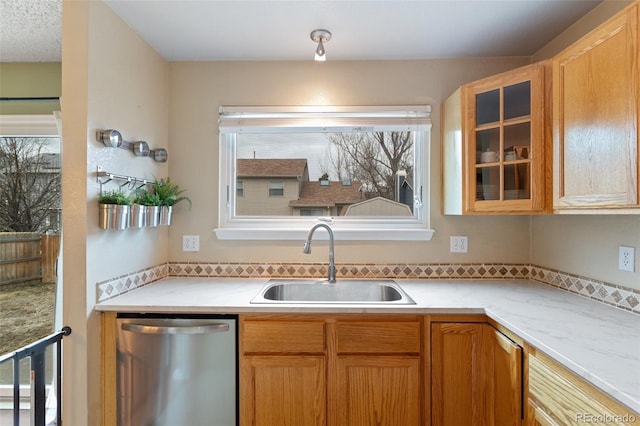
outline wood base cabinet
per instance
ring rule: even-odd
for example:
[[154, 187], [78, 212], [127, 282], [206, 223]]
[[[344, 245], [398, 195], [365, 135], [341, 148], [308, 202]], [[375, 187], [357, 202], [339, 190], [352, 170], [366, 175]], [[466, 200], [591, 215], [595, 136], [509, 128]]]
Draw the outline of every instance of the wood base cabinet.
[[527, 426], [557, 426], [591, 424], [620, 425], [640, 425], [640, 414], [634, 412], [613, 400], [583, 380], [543, 354], [532, 348], [527, 348], [528, 380]]
[[240, 317], [240, 425], [286, 426], [329, 425], [369, 426], [423, 426], [423, 399], [422, 317], [418, 316], [381, 316], [248, 315]]
[[388, 356], [340, 356], [337, 361], [338, 390], [336, 402], [337, 406], [336, 424], [341, 425], [360, 426], [377, 425], [422, 425], [420, 409], [421, 383], [420, 376], [420, 357]]
[[522, 348], [487, 323], [431, 323], [431, 426], [516, 426], [521, 424], [522, 414]]
[[318, 426], [326, 424], [326, 383], [325, 376], [326, 372], [324, 356], [266, 356], [246, 356], [243, 361], [241, 386], [244, 391], [243, 399], [244, 403], [242, 412], [245, 419], [241, 424], [262, 425], [266, 426], [277, 425], [301, 425]]
[[554, 207], [560, 213], [566, 210], [579, 211], [593, 209], [599, 213], [640, 213], [640, 152], [639, 148], [640, 98], [640, 33], [637, 28], [640, 17], [640, 2], [636, 2], [622, 11], [553, 58], [554, 196]]

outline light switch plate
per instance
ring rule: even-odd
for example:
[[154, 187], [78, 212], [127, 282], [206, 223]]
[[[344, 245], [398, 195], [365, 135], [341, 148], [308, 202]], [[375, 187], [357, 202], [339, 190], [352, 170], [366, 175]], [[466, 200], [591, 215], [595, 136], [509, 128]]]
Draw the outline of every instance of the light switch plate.
[[468, 253], [468, 236], [450, 236], [450, 253]]
[[199, 235], [183, 235], [183, 246], [182, 248], [183, 252], [198, 252], [199, 250]]

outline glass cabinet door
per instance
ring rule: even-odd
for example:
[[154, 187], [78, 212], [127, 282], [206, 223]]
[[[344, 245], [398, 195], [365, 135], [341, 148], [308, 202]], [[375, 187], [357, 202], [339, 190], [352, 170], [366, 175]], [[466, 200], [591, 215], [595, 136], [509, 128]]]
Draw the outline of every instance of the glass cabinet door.
[[530, 80], [519, 83], [476, 94], [476, 127], [475, 134], [476, 166], [476, 201], [530, 199], [531, 173], [530, 163], [531, 141], [531, 99]]
[[[467, 148], [468, 161], [467, 202], [470, 211], [508, 211], [512, 208], [516, 213], [543, 209], [533, 205], [539, 199], [535, 195], [536, 185], [544, 186], [543, 148], [544, 144], [544, 73], [541, 67], [524, 67], [511, 75], [507, 73], [471, 84], [467, 88], [466, 101], [469, 114], [466, 119], [468, 143]], [[544, 187], [537, 190], [544, 191]]]

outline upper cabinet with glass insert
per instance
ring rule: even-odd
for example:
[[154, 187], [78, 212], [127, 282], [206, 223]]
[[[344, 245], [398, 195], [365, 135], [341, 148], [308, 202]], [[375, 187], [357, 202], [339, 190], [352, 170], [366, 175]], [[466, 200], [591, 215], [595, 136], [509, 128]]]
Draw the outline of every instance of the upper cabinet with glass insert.
[[545, 105], [549, 98], [550, 79], [547, 75], [550, 69], [549, 63], [543, 62], [521, 68], [465, 85], [453, 94], [443, 105], [443, 213], [448, 214], [529, 214], [546, 212], [551, 189], [546, 183], [546, 156], [550, 155], [546, 145], [550, 142], [549, 124], [546, 118], [549, 109]]

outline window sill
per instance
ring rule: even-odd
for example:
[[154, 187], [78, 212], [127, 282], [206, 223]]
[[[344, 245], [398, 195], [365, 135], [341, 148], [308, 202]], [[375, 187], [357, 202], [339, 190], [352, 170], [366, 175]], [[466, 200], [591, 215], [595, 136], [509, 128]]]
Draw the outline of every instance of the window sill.
[[[339, 229], [333, 228], [334, 236], [336, 240], [350, 241], [363, 241], [367, 240], [378, 241], [427, 241], [431, 240], [436, 231], [432, 229], [422, 228], [386, 228], [354, 229]], [[306, 238], [309, 228], [289, 229], [247, 228], [216, 228], [214, 231], [219, 240], [298, 240], [302, 241]], [[328, 235], [325, 231], [314, 234], [314, 239], [328, 239]]]

